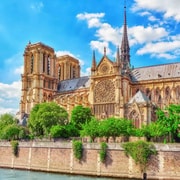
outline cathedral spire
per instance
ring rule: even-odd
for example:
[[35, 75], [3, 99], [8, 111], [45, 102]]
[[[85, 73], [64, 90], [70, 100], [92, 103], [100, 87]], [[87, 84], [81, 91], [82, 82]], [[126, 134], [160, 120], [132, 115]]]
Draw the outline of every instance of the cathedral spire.
[[116, 61], [117, 65], [120, 66], [121, 62], [120, 58], [119, 45], [117, 48]]
[[128, 38], [127, 27], [126, 11], [126, 1], [123, 3], [125, 4], [124, 7], [124, 18], [123, 33], [121, 45], [121, 58], [123, 65], [123, 70], [127, 70], [129, 69], [130, 61], [130, 51]]
[[93, 53], [92, 64], [91, 70], [94, 71], [95, 71], [96, 67], [96, 60], [95, 55], [95, 51], [93, 49]]

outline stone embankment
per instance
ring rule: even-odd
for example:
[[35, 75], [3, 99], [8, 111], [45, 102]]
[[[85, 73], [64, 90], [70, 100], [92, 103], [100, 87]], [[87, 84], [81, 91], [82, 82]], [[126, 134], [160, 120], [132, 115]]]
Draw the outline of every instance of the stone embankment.
[[[29, 142], [19, 142], [19, 152], [17, 157], [13, 155], [12, 148], [10, 142], [0, 142], [0, 167], [13, 168], [31, 170], [53, 172], [72, 174], [77, 174], [86, 175], [107, 177], [128, 178], [142, 178], [142, 174], [139, 169], [138, 165], [136, 165], [132, 159], [127, 157], [121, 147], [120, 143], [108, 143], [108, 155], [106, 159], [105, 163], [101, 163], [99, 154], [100, 148], [100, 143], [83, 143], [83, 157], [81, 161], [79, 161], [73, 156], [72, 143], [70, 142], [59, 141], [55, 142], [39, 142], [31, 141]], [[149, 165], [147, 171], [147, 179], [166, 180], [180, 180], [180, 144], [155, 144], [158, 151], [158, 155], [152, 157]]]

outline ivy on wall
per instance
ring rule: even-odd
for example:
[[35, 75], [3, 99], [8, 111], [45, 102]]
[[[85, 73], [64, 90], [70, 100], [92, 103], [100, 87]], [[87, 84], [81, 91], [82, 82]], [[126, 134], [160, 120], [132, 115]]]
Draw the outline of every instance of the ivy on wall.
[[104, 163], [107, 155], [107, 151], [108, 145], [104, 142], [101, 143], [101, 148], [99, 153], [100, 155], [100, 160], [103, 164]]
[[18, 141], [14, 140], [12, 142], [11, 140], [11, 145], [14, 156], [16, 156], [17, 158], [19, 151], [19, 145]]
[[142, 172], [146, 172], [146, 167], [147, 169], [148, 162], [150, 159], [151, 155], [156, 155], [157, 153], [157, 152], [153, 144], [140, 140], [139, 141], [131, 142], [124, 143], [122, 146], [124, 148], [125, 152], [126, 155], [131, 156], [134, 161], [141, 166], [140, 167], [140, 168]]
[[82, 142], [78, 141], [73, 141], [73, 153], [76, 159], [81, 160], [82, 159], [83, 151], [83, 147]]

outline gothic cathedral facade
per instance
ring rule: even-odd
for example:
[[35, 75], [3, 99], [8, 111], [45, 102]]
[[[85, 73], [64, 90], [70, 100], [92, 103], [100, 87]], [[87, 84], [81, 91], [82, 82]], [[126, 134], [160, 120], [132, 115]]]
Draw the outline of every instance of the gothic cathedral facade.
[[155, 119], [155, 109], [158, 107], [163, 108], [171, 104], [180, 104], [180, 63], [175, 63], [130, 69], [130, 52], [127, 29], [126, 18], [126, 8], [124, 11], [124, 26], [121, 47], [117, 49], [115, 61], [110, 60], [106, 54], [106, 48], [104, 48], [104, 54], [98, 65], [95, 56], [95, 52], [93, 52], [91, 71], [91, 76], [80, 77], [80, 67], [79, 60], [68, 55], [57, 57], [55, 54], [54, 49], [42, 43], [28, 44], [25, 49], [24, 54], [24, 72], [22, 75], [22, 85], [20, 107], [21, 118], [29, 115], [32, 108], [38, 103], [54, 101], [64, 108], [70, 113], [75, 106], [80, 105], [91, 108], [93, 115], [99, 119], [103, 119], [109, 117], [117, 117], [131, 119], [136, 127], [140, 127], [144, 124], [148, 124]]

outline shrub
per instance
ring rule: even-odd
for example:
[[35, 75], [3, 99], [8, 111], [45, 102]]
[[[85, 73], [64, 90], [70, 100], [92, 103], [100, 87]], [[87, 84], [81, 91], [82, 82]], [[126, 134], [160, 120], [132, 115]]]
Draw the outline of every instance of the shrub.
[[11, 140], [11, 144], [14, 156], [18, 157], [16, 156], [18, 156], [19, 149], [18, 145], [19, 147], [19, 145], [18, 141], [14, 141], [16, 140], [12, 141]]
[[104, 163], [107, 155], [107, 149], [108, 147], [106, 143], [104, 142], [101, 143], [101, 148], [99, 154], [100, 152], [100, 160], [103, 164]]
[[140, 165], [140, 168], [142, 172], [146, 172], [145, 171], [147, 167], [148, 162], [152, 154], [153, 155], [157, 154], [157, 152], [154, 146], [150, 143], [143, 141], [139, 140], [141, 141], [132, 142], [128, 142], [123, 144], [123, 147], [125, 151], [126, 155], [130, 155], [135, 162]]
[[73, 141], [73, 152], [76, 159], [81, 160], [82, 159], [83, 151], [83, 147], [82, 142], [78, 141]]

